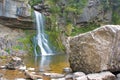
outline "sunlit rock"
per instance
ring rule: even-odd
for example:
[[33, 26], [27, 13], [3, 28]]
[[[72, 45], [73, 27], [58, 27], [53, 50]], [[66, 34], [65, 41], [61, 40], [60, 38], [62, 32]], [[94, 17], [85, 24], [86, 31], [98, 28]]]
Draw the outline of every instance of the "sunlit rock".
[[88, 80], [87, 76], [83, 76], [75, 78], [75, 80]]
[[18, 70], [25, 71], [26, 70], [26, 66], [24, 65], [20, 65], [22, 66], [19, 66]]
[[49, 79], [52, 80], [67, 80], [64, 78], [56, 78], [54, 79]]
[[81, 72], [77, 72], [73, 73], [73, 79], [75, 79], [79, 77], [85, 76], [85, 73]]
[[17, 78], [14, 80], [25, 80], [27, 79], [21, 78]]
[[99, 72], [100, 71], [109, 70], [113, 72], [118, 71], [120, 71], [120, 26], [118, 25], [106, 25], [102, 27], [101, 27], [90, 32], [89, 32], [72, 37], [70, 37], [69, 42], [69, 57], [70, 67], [71, 67], [73, 71], [81, 71], [87, 73]]
[[65, 75], [66, 80], [72, 80], [73, 78], [73, 74], [72, 73], [70, 74]]
[[119, 73], [116, 75], [117, 79], [115, 80], [120, 80], [120, 73]]
[[31, 72], [27, 70], [25, 70], [24, 73], [27, 79], [28, 78], [33, 80], [42, 79], [42, 76], [37, 74], [35, 73], [37, 72]]
[[65, 76], [63, 74], [55, 73], [44, 73], [44, 75], [49, 76], [52, 78], [61, 78]]
[[63, 69], [63, 73], [67, 74], [72, 72], [71, 68], [67, 67]]
[[114, 75], [110, 72], [102, 72], [100, 73], [89, 74], [87, 75], [88, 79], [89, 80], [116, 80], [115, 75]]
[[26, 68], [28, 69], [26, 70], [33, 71], [36, 69], [34, 68], [29, 67], [30, 68]]
[[29, 29], [36, 29], [34, 28], [33, 28], [33, 24], [31, 16], [31, 7], [28, 2], [28, 0], [1, 0], [0, 3], [0, 24], [10, 27], [16, 28]]
[[8, 79], [4, 78], [4, 74], [1, 74], [0, 72], [0, 80], [6, 80]]
[[[31, 16], [31, 11], [30, 11], [31, 9], [30, 4], [29, 6], [28, 2], [23, 1], [25, 0], [20, 1], [22, 0], [3, 0], [1, 1], [0, 2], [0, 16], [8, 17], [13, 18], [17, 18], [19, 16], [26, 17]], [[26, 0], [26, 1], [27, 1], [27, 0]]]
[[6, 67], [6, 69], [12, 69], [10, 70], [18, 69], [22, 70], [23, 68], [26, 69], [26, 65], [25, 67], [24, 64], [21, 58], [15, 56], [13, 57], [12, 57], [10, 61], [5, 65]]
[[0, 69], [6, 69], [6, 66], [0, 66]]

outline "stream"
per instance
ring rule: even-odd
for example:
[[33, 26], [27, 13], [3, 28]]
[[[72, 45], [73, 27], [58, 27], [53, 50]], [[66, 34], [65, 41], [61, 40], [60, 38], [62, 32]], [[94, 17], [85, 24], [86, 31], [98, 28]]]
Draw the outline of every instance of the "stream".
[[[56, 54], [58, 55], [54, 55], [42, 56], [38, 56], [36, 57], [32, 56], [26, 57], [23, 59], [25, 64], [27, 67], [28, 68], [35, 68], [35, 72], [43, 73], [44, 72], [49, 72], [58, 73], [62, 73], [63, 72], [63, 68], [68, 67], [69, 67], [68, 58], [69, 57], [65, 54]], [[21, 78], [25, 78], [25, 76], [23, 72], [22, 71], [14, 70], [7, 70], [3, 69], [2, 71], [0, 68], [0, 73], [3, 74], [4, 77], [8, 80], [17, 80], [19, 78], [20, 79]]]

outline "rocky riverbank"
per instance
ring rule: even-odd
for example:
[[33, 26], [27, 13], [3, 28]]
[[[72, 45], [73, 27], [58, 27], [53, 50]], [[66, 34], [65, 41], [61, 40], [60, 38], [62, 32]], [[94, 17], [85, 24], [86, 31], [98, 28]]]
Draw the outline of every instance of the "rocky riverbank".
[[[38, 72], [34, 69], [36, 68], [26, 67], [26, 66], [21, 58], [14, 56], [12, 56], [7, 63], [7, 64], [4, 65], [6, 66], [1, 66], [1, 69], [5, 69], [3, 70], [7, 71], [9, 70], [13, 72], [16, 71], [17, 73], [13, 75], [21, 76], [22, 74], [22, 77], [18, 77], [14, 80], [22, 80], [20, 79], [25, 80], [120, 80], [120, 74], [118, 73], [114, 74], [109, 71], [104, 71], [96, 73], [92, 73], [86, 74], [83, 72], [72, 72], [71, 68], [67, 67], [63, 69], [63, 73], [46, 72]], [[0, 74], [0, 80], [7, 80], [5, 76], [6, 75], [8, 74]]]

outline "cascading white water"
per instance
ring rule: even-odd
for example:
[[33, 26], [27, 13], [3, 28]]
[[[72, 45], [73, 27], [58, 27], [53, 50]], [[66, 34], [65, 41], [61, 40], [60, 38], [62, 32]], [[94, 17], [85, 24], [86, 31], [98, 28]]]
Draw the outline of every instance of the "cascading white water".
[[52, 55], [53, 52], [52, 51], [49, 45], [49, 43], [47, 37], [47, 36], [44, 32], [44, 16], [40, 13], [36, 11], [34, 11], [36, 19], [37, 35], [35, 38], [36, 41], [37, 39], [37, 42], [35, 46], [35, 50], [33, 51], [35, 51], [35, 55], [38, 56], [38, 51], [37, 53], [36, 46], [38, 45], [40, 49], [41, 53], [41, 55]]

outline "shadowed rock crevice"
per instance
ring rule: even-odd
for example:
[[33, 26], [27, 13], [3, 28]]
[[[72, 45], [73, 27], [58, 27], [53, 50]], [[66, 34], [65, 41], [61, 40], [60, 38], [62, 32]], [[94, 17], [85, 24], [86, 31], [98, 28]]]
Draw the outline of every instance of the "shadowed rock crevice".
[[4, 25], [8, 27], [13, 28], [26, 29], [35, 29], [35, 26], [33, 26], [33, 22], [32, 19], [28, 18], [12, 18], [4, 17], [0, 17], [0, 24]]

